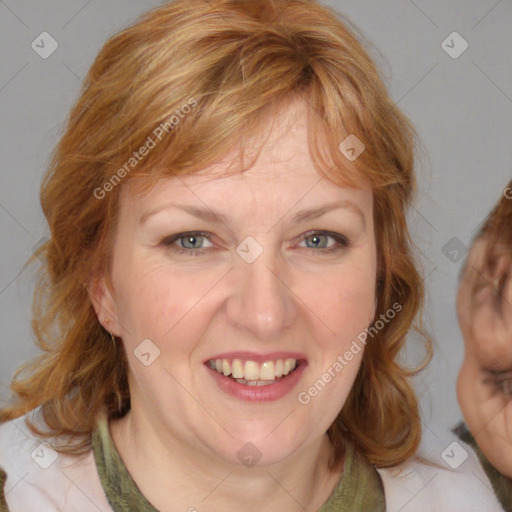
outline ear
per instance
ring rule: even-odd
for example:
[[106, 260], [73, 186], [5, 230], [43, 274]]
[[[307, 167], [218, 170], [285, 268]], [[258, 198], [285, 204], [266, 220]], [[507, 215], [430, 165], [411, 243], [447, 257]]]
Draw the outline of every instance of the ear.
[[114, 295], [111, 289], [108, 285], [105, 278], [103, 277], [92, 280], [88, 287], [88, 294], [97, 316], [99, 322], [108, 332], [117, 337], [121, 337], [121, 331], [117, 311], [117, 306]]

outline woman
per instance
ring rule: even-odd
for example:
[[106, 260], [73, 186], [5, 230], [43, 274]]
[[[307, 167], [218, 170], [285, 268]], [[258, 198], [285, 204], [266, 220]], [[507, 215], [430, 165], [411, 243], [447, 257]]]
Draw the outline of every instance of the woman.
[[423, 434], [417, 404], [409, 379], [427, 363], [431, 353], [430, 339], [425, 335], [427, 357], [419, 369], [407, 369], [397, 357], [422, 303], [422, 282], [414, 263], [405, 217], [415, 189], [412, 127], [389, 98], [375, 67], [355, 36], [331, 11], [313, 1], [227, 1], [179, 0], [154, 10], [107, 42], [93, 64], [43, 184], [41, 202], [53, 236], [37, 254], [45, 260], [34, 314], [34, 330], [45, 354], [17, 375], [12, 386], [17, 401], [1, 412], [0, 465], [4, 470], [5, 508], [16, 510], [189, 510], [396, 510], [500, 510], [489, 481], [469, 446], [465, 464], [453, 470], [439, 456], [455, 438]]

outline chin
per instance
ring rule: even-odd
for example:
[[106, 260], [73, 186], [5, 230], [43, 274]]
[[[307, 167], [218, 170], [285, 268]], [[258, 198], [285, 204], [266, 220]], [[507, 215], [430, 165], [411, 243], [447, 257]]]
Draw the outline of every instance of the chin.
[[299, 449], [304, 444], [305, 439], [301, 442], [298, 438], [298, 433], [291, 435], [286, 435], [286, 432], [278, 432], [283, 426], [276, 421], [268, 428], [251, 429], [250, 433], [245, 429], [244, 435], [238, 434], [234, 431], [230, 431], [235, 439], [228, 438], [224, 449], [219, 455], [227, 462], [238, 466], [243, 465], [248, 467], [257, 466], [267, 466], [277, 464], [283, 462]]

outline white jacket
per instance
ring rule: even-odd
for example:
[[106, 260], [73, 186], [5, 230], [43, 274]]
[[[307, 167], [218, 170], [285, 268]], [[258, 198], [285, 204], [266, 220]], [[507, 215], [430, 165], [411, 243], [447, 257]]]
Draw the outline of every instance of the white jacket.
[[[23, 417], [0, 425], [0, 466], [7, 474], [5, 489], [6, 501], [10, 512], [112, 512], [102, 487], [96, 467], [92, 450], [79, 459], [55, 452], [48, 443], [33, 435], [27, 427]], [[417, 454], [437, 466], [430, 466], [418, 461], [417, 457], [410, 458], [400, 469], [378, 469], [384, 485], [387, 512], [503, 512], [490, 483], [473, 449], [450, 433], [431, 426], [425, 430], [423, 439]]]

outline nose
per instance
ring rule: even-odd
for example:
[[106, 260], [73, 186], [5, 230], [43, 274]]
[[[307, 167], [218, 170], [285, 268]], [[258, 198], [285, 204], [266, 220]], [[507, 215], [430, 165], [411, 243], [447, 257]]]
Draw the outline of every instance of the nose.
[[264, 251], [254, 262], [248, 263], [240, 258], [236, 261], [234, 269], [231, 273], [232, 285], [231, 292], [226, 305], [226, 312], [228, 320], [232, 326], [249, 332], [258, 339], [264, 341], [272, 341], [279, 338], [286, 329], [290, 328], [297, 320], [298, 310], [295, 296], [285, 279], [288, 275], [285, 262], [281, 262], [269, 251]]

